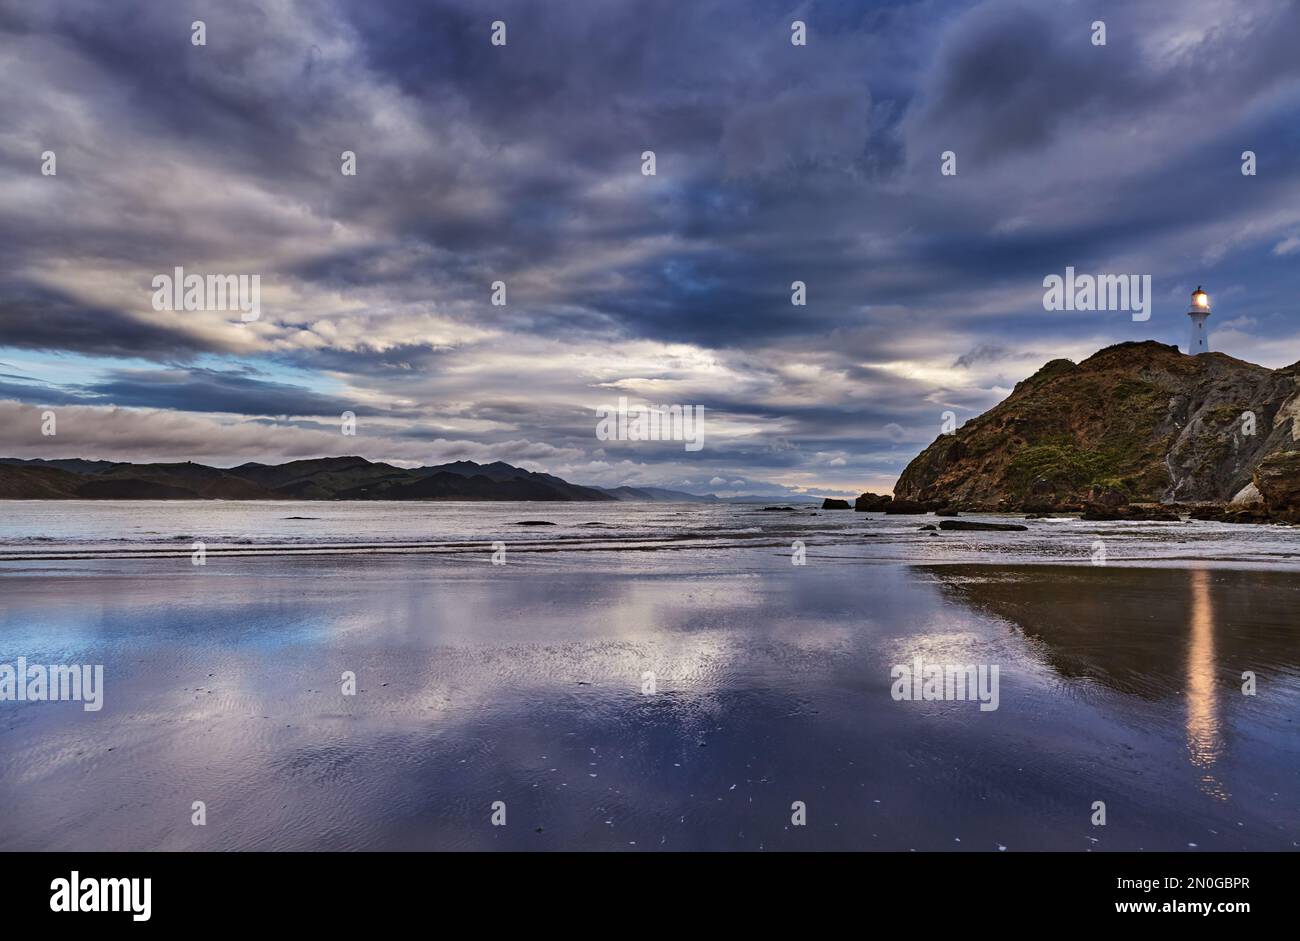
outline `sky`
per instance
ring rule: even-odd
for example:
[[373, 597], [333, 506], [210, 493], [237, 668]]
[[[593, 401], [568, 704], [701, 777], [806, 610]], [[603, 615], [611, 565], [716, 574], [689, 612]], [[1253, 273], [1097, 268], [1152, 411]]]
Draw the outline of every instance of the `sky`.
[[[405, 466], [498, 459], [589, 486], [652, 485], [701, 493], [841, 496], [890, 491], [899, 471], [939, 433], [945, 411], [962, 423], [990, 408], [1047, 361], [1134, 339], [1185, 344], [1188, 296], [1200, 284], [1212, 295], [1211, 348], [1274, 368], [1300, 360], [1300, 4], [1289, 0], [1013, 0], [891, 2], [391, 0], [0, 0], [0, 456], [237, 464], [352, 454]], [[1066, 271], [1151, 275], [1151, 319], [1135, 322], [1128, 311], [1046, 311], [1043, 278]], [[153, 279], [178, 267], [189, 273], [259, 276], [260, 317], [245, 323], [238, 310], [155, 310]], [[630, 402], [703, 406], [703, 446], [597, 438], [597, 407]], [[793, 21], [806, 23], [806, 46], [791, 43]], [[791, 304], [793, 281], [806, 284], [806, 305]], [[57, 434], [41, 434], [44, 412], [55, 412]], [[343, 151], [355, 153], [355, 176], [341, 173]], [[493, 45], [493, 21], [505, 23], [505, 45]], [[1255, 153], [1256, 174], [1242, 174], [1244, 151]], [[491, 303], [496, 281], [506, 284], [505, 305]]]

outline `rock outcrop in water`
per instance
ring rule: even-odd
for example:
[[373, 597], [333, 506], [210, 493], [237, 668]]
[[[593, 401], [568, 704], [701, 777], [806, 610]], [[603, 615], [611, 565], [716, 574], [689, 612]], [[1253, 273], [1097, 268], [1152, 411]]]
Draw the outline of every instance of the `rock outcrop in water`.
[[945, 519], [938, 524], [938, 529], [945, 531], [1026, 531], [1029, 527], [1019, 524], [1004, 524], [965, 520]]
[[1174, 347], [1152, 342], [1132, 342], [1104, 348], [1079, 364], [1063, 359], [1053, 360], [1018, 385], [1004, 401], [951, 434], [941, 435], [906, 467], [895, 488], [895, 502], [985, 510], [1088, 510], [1099, 515], [1133, 503], [1228, 504], [1240, 494], [1244, 501], [1258, 492], [1255, 512], [1277, 519], [1300, 519], [1300, 363], [1274, 371], [1218, 352], [1189, 357]]
[[882, 512], [892, 503], [892, 497], [888, 495], [879, 495], [869, 492], [865, 492], [855, 499], [854, 510], [860, 512]]

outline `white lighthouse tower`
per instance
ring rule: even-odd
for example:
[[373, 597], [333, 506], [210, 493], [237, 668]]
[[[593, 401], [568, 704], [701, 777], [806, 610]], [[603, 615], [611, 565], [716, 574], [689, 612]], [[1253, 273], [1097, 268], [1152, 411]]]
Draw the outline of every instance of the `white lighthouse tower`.
[[1188, 348], [1188, 354], [1194, 356], [1209, 351], [1206, 321], [1211, 314], [1211, 309], [1208, 295], [1199, 287], [1191, 294], [1191, 302], [1188, 315], [1191, 321], [1191, 327]]

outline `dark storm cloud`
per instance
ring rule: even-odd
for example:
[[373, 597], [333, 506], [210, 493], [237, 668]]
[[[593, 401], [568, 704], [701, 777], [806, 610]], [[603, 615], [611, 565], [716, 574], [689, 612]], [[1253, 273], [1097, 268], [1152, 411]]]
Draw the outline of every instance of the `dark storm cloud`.
[[[1294, 56], [1294, 40], [1300, 32], [1300, 5], [1238, 4], [1242, 12], [1258, 16], [1221, 24], [1188, 48], [1160, 53], [1146, 45], [1154, 24], [1169, 17], [1168, 5], [1100, 3], [1086, 9], [1018, 1], [983, 3], [961, 18], [940, 47], [936, 67], [923, 84], [926, 101], [911, 118], [918, 123], [957, 129], [963, 152], [985, 161], [1018, 152], [1037, 151], [1082, 121], [1104, 116], [1120, 128], [1129, 122], [1159, 119], [1163, 107], [1177, 104], [1189, 91], [1204, 92], [1203, 103], [1248, 99], [1300, 76], [1300, 57]], [[1092, 21], [1107, 23], [1106, 46], [1091, 44]], [[1210, 4], [1191, 3], [1185, 9], [1193, 23]], [[1215, 129], [1190, 122], [1185, 128], [1189, 135]]]
[[181, 359], [216, 349], [215, 345], [191, 334], [169, 329], [111, 308], [84, 303], [58, 290], [23, 282], [0, 282], [0, 345], [20, 349], [74, 352], [105, 356]]
[[[3, 377], [21, 381], [0, 381], [0, 398], [31, 403], [78, 405], [105, 405], [202, 413], [229, 413], [246, 415], [297, 416], [329, 416], [335, 419], [344, 411], [357, 411], [357, 404], [289, 384], [260, 379], [238, 372], [196, 368], [159, 370], [125, 369], [111, 370], [99, 381], [71, 386], [59, 386], [19, 376]], [[372, 408], [364, 410], [392, 417], [410, 417], [410, 413]]]
[[1101, 55], [1088, 41], [1083, 22], [1073, 31], [1061, 30], [1049, 11], [1028, 3], [986, 7], [969, 14], [943, 47], [921, 120], [946, 127], [962, 126], [959, 151], [978, 160], [996, 159], [1001, 154], [1040, 150], [1080, 113], [1104, 109], [1119, 112], [1139, 111], [1164, 90], [1142, 67], [1143, 58], [1131, 34], [1117, 27]]
[[174, 409], [179, 411], [232, 413], [249, 415], [334, 416], [356, 408], [355, 403], [315, 393], [293, 385], [208, 369], [167, 370], [115, 370], [103, 381], [84, 386], [85, 394], [119, 406]]
[[1005, 347], [993, 344], [982, 344], [958, 356], [952, 365], [956, 367], [969, 367], [977, 363], [986, 362], [994, 362], [1004, 359], [1010, 351]]
[[40, 405], [60, 405], [83, 404], [88, 398], [76, 392], [42, 384], [33, 384], [28, 381], [18, 382], [4, 381], [6, 377], [0, 377], [0, 400], [9, 400]]

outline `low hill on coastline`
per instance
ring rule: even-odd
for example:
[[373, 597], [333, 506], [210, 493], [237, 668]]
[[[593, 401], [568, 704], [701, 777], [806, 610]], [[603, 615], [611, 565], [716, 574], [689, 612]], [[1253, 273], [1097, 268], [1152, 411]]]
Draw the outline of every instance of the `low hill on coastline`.
[[0, 459], [0, 499], [191, 499], [412, 500], [613, 501], [619, 498], [597, 488], [577, 486], [552, 475], [534, 473], [499, 462], [482, 466], [470, 461], [408, 469], [351, 456], [295, 461], [279, 465], [252, 463], [223, 469], [190, 462], [139, 464], [93, 461]]
[[1218, 352], [1188, 357], [1175, 347], [1148, 341], [1124, 343], [1105, 348], [1078, 364], [1064, 359], [1053, 360], [1018, 385], [1005, 400], [950, 434], [942, 434], [906, 467], [894, 489], [895, 502], [973, 510], [1065, 510], [1133, 503], [1212, 504], [1248, 507], [1277, 520], [1300, 518], [1300, 363], [1274, 371]]
[[97, 460], [0, 458], [0, 500], [136, 499], [317, 500], [430, 500], [745, 503], [770, 499], [759, 495], [722, 498], [656, 487], [596, 487], [576, 485], [554, 475], [532, 472], [499, 461], [487, 464], [459, 461], [441, 465], [404, 468], [351, 456], [292, 461], [278, 466], [251, 462], [232, 468], [218, 468], [191, 462], [138, 464]]

